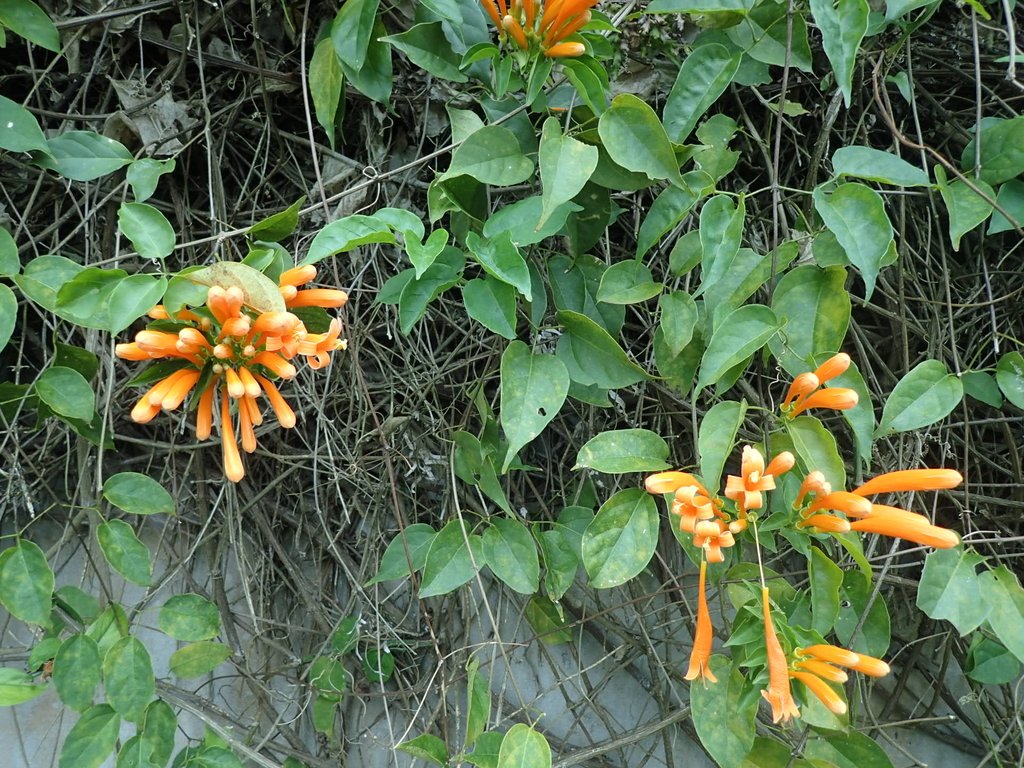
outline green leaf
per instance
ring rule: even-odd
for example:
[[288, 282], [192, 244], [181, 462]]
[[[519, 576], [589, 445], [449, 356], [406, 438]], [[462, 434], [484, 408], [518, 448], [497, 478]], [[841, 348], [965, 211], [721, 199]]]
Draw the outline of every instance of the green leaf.
[[433, 264], [425, 271], [422, 278], [409, 280], [402, 289], [399, 299], [399, 324], [403, 333], [408, 334], [415, 323], [423, 317], [430, 302], [446, 290], [458, 282], [465, 265], [465, 257], [459, 249], [448, 246]]
[[766, 344], [782, 327], [772, 310], [762, 305], [745, 305], [730, 313], [715, 330], [703, 356], [695, 390], [697, 394], [704, 388], [719, 381], [732, 369]]
[[410, 740], [398, 744], [396, 748], [405, 752], [416, 758], [435, 764], [444, 768], [448, 765], [449, 755], [445, 742], [436, 736], [424, 733]]
[[552, 757], [550, 748], [545, 738], [538, 732], [532, 728], [522, 723], [517, 723], [510, 728], [502, 741], [497, 764], [497, 768], [552, 768]]
[[754, 6], [756, 0], [652, 0], [641, 12], [649, 14], [664, 13], [704, 14], [711, 13], [730, 12], [745, 14]]
[[45, 255], [34, 259], [26, 265], [21, 275], [15, 275], [14, 280], [24, 294], [41, 307], [52, 312], [57, 308], [57, 291], [68, 281], [83, 270], [82, 266], [61, 256]]
[[55, 578], [42, 551], [35, 543], [22, 539], [14, 546], [0, 552], [0, 602], [11, 615], [27, 623], [49, 626]]
[[388, 36], [381, 39], [405, 53], [412, 63], [439, 78], [461, 83], [468, 80], [467, 76], [460, 71], [461, 55], [454, 51], [444, 34], [441, 22], [430, 22], [416, 25], [404, 33]]
[[643, 173], [653, 179], [666, 179], [680, 186], [686, 186], [679, 172], [679, 165], [671, 142], [664, 127], [654, 111], [648, 104], [632, 94], [624, 93], [615, 97], [609, 109], [600, 116], [598, 130], [604, 146], [612, 160], [628, 170]]
[[63, 743], [58, 764], [59, 768], [98, 768], [113, 752], [120, 732], [120, 717], [109, 704], [100, 704], [89, 709], [82, 715], [68, 734]]
[[850, 295], [845, 289], [847, 273], [843, 267], [831, 267], [824, 270], [812, 265], [801, 265], [787, 272], [778, 283], [772, 297], [772, 309], [778, 317], [787, 322], [786, 331], [770, 340], [769, 347], [779, 362], [789, 374], [795, 376], [814, 367], [812, 363], [815, 357], [827, 353], [834, 353], [841, 349], [850, 322], [851, 308]]
[[506, 232], [516, 246], [522, 247], [540, 242], [564, 230], [568, 216], [584, 209], [572, 202], [563, 203], [552, 211], [543, 224], [539, 225], [543, 203], [542, 196], [532, 196], [502, 207], [489, 217], [483, 225], [483, 234], [485, 238], [494, 238]]
[[142, 203], [153, 195], [157, 187], [160, 176], [175, 171], [176, 163], [174, 158], [163, 160], [158, 160], [151, 158], [141, 158], [132, 162], [128, 167], [126, 174], [126, 179], [133, 191], [135, 202]]
[[809, 570], [812, 629], [824, 636], [831, 631], [839, 614], [840, 606], [840, 592], [843, 581], [843, 570], [817, 547], [811, 547], [811, 556], [808, 561]]
[[58, 366], [49, 368], [43, 372], [37, 380], [34, 387], [36, 395], [58, 415], [72, 419], [91, 421], [95, 408], [95, 396], [91, 387], [82, 375], [73, 369]]
[[1003, 406], [1003, 398], [995, 377], [986, 371], [965, 371], [961, 377], [964, 389], [964, 393], [979, 401], [998, 409]]
[[606, 78], [602, 77], [584, 62], [569, 58], [562, 60], [561, 65], [566, 76], [577, 92], [584, 103], [596, 116], [600, 116], [608, 107], [607, 95], [608, 85]]
[[[858, 653], [863, 653], [876, 657], [883, 657], [887, 655], [891, 639], [890, 630], [890, 620], [885, 599], [877, 599], [871, 601], [873, 586], [860, 572], [850, 570], [844, 574], [840, 605], [840, 611], [835, 623], [835, 635], [843, 646]], [[860, 630], [854, 639], [853, 632], [859, 625]]]
[[[747, 54], [736, 75], [736, 82], [743, 85], [747, 79], [744, 75], [751, 59], [775, 66], [791, 66], [807, 72], [812, 72], [812, 62], [804, 14], [793, 14], [791, 26], [787, 21], [787, 3], [767, 1], [757, 4], [740, 23], [725, 29], [728, 39]], [[762, 81], [756, 77], [755, 82]]]
[[707, 488], [718, 488], [726, 461], [734, 449], [736, 435], [744, 420], [747, 407], [746, 402], [724, 401], [714, 405], [705, 415], [698, 430], [697, 447], [701, 476]]
[[444, 250], [448, 243], [449, 233], [445, 230], [439, 229], [432, 232], [426, 242], [420, 244], [414, 232], [407, 230], [403, 232], [405, 250], [415, 270], [416, 279], [420, 278]]
[[180, 679], [192, 679], [204, 676], [231, 657], [232, 653], [231, 648], [219, 642], [207, 641], [200, 641], [183, 646], [171, 655], [169, 663], [169, 671]]
[[663, 294], [659, 300], [659, 306], [661, 310], [660, 328], [663, 334], [665, 343], [674, 356], [678, 356], [691, 341], [698, 318], [698, 313], [696, 305], [692, 297], [684, 291], [679, 291], [668, 294]]
[[20, 270], [20, 262], [17, 245], [11, 235], [6, 228], [0, 226], [0, 276], [15, 276]]
[[158, 625], [161, 631], [176, 640], [187, 641], [207, 640], [216, 637], [220, 630], [220, 615], [216, 605], [207, 599], [195, 594], [174, 595], [166, 601], [159, 612]]
[[[1000, 185], [996, 201], [999, 207], [1003, 210], [1015, 221], [1017, 226], [1024, 225], [1024, 180], [1013, 179]], [[985, 232], [990, 235], [1012, 230], [1015, 225], [997, 209], [992, 215], [989, 226]]]
[[17, 705], [32, 700], [49, 689], [49, 685], [37, 684], [32, 676], [15, 669], [5, 667], [0, 669], [0, 707]]
[[958, 252], [961, 238], [967, 233], [985, 221], [993, 211], [993, 204], [988, 201], [996, 198], [994, 190], [986, 183], [976, 178], [970, 183], [989, 198], [984, 198], [963, 180], [955, 180], [952, 184], [947, 183], [944, 169], [940, 166], [935, 166], [937, 186], [948, 211], [950, 237], [954, 250]]
[[93, 639], [84, 634], [76, 634], [66, 639], [58, 650], [53, 663], [53, 682], [60, 700], [67, 706], [76, 710], [83, 710], [92, 705], [96, 688], [101, 679], [101, 658], [98, 645]]
[[884, 203], [877, 192], [859, 183], [848, 183], [842, 185], [830, 194], [826, 194], [823, 187], [816, 188], [812, 196], [816, 210], [845, 252], [851, 263], [859, 269], [865, 283], [865, 300], [869, 299], [873, 292], [876, 278], [893, 239], [893, 229], [885, 211]]
[[481, 238], [471, 231], [466, 238], [466, 244], [470, 252], [482, 266], [486, 272], [495, 278], [514, 287], [529, 301], [531, 300], [531, 283], [529, 269], [519, 250], [512, 242], [508, 232], [503, 232], [491, 239]]
[[702, 283], [695, 296], [699, 296], [726, 276], [740, 247], [745, 213], [745, 206], [741, 198], [738, 207], [727, 195], [717, 195], [706, 202], [702, 208], [700, 215], [699, 234], [702, 252]]
[[390, 45], [383, 40], [388, 30], [379, 16], [375, 21], [366, 53], [366, 58], [363, 65], [358, 71], [351, 68], [345, 61], [341, 62], [342, 71], [349, 84], [367, 97], [381, 104], [389, 104], [393, 86], [393, 65]]
[[525, 342], [513, 341], [503, 353], [501, 363], [500, 415], [501, 423], [508, 441], [508, 448], [501, 469], [503, 475], [520, 449], [537, 437], [558, 413], [564, 403], [569, 387], [569, 375], [564, 364], [555, 356], [548, 354], [533, 355]]
[[475, 553], [471, 556], [468, 543], [470, 534], [464, 530], [462, 522], [458, 519], [449, 521], [434, 538], [427, 553], [419, 595], [420, 599], [432, 596], [446, 594], [453, 591], [473, 578], [482, 563], [480, 557]]
[[345, 0], [331, 27], [331, 35], [338, 58], [354, 70], [359, 71], [365, 62], [376, 15], [379, 5], [379, 0]]
[[968, 677], [983, 684], [994, 685], [1000, 685], [1012, 682], [1021, 674], [1021, 662], [1002, 645], [977, 633], [973, 639], [969, 652], [965, 671]]
[[395, 661], [393, 656], [387, 649], [368, 648], [362, 660], [362, 667], [364, 676], [369, 683], [386, 683], [393, 675], [395, 668]]
[[559, 341], [560, 347], [565, 339], [577, 364], [590, 380], [578, 382], [582, 384], [596, 384], [602, 388], [610, 389], [628, 386], [650, 377], [638, 365], [631, 360], [607, 331], [585, 315], [572, 311], [562, 310], [557, 313], [557, 320], [568, 331]]
[[484, 558], [495, 576], [515, 591], [527, 595], [533, 595], [539, 588], [539, 576], [540, 570], [537, 546], [529, 532], [523, 524], [508, 518], [494, 517], [483, 535], [482, 543]]
[[489, 275], [481, 279], [472, 279], [463, 286], [463, 301], [469, 316], [491, 331], [511, 341], [516, 338], [516, 316], [517, 302], [515, 288]]
[[150, 755], [150, 760], [158, 766], [165, 766], [170, 757], [173, 750], [177, 724], [177, 718], [172, 708], [165, 702], [159, 699], [154, 701], [147, 707], [140, 736], [140, 740], [148, 750]]
[[669, 452], [669, 446], [658, 434], [645, 429], [623, 429], [605, 431], [597, 435], [586, 443], [579, 451], [574, 469], [590, 468], [608, 474], [620, 474], [634, 472], [658, 471], [668, 469], [671, 465], [666, 462]]
[[29, 0], [5, 0], [0, 6], [0, 31], [6, 27], [27, 40], [55, 53], [59, 53], [61, 49], [60, 35], [53, 22], [43, 9]]
[[467, 706], [465, 747], [471, 746], [485, 731], [491, 708], [491, 697], [487, 679], [479, 673], [479, 660], [473, 656], [467, 664]]
[[165, 258], [173, 252], [175, 241], [174, 229], [161, 211], [149, 204], [123, 202], [118, 209], [118, 222], [121, 233], [128, 239], [139, 254], [145, 258], [157, 260]]
[[[324, 38], [317, 43], [309, 64], [309, 89], [317, 123], [325, 130], [331, 149], [335, 147], [336, 130], [335, 123], [337, 112], [344, 90], [344, 76], [341, 63], [336, 52], [332, 38]], [[343, 10], [353, 3], [347, 2], [342, 6]]]
[[568, 626], [561, 608], [553, 603], [548, 597], [536, 595], [527, 603], [524, 614], [531, 627], [542, 642], [549, 645], [556, 645], [571, 642], [574, 636]]
[[845, 105], [848, 109], [851, 103], [852, 83], [858, 50], [867, 30], [870, 9], [866, 0], [840, 0], [834, 5], [832, 0], [810, 0], [810, 7], [816, 24], [821, 32], [824, 51], [832, 66], [836, 81], [843, 95]]
[[549, 258], [547, 271], [553, 301], [557, 310], [569, 310], [585, 315], [611, 334], [617, 334], [622, 327], [625, 315], [625, 308], [618, 305], [610, 305], [597, 301], [596, 296], [600, 282], [607, 268], [605, 264], [592, 256], [584, 255], [573, 260], [561, 255]]
[[[0, 95], [0, 148], [14, 152], [25, 152], [36, 150], [45, 153], [49, 153], [49, 147], [36, 119], [29, 111], [16, 102]], [[0, 9], [0, 19], [4, 11]]]
[[[700, 197], [702, 190], [687, 186], [669, 186], [660, 192], [648, 210], [638, 232], [636, 258], [640, 260], [668, 232], [678, 225], [681, 220], [686, 216]], [[692, 171], [683, 177], [684, 181], [690, 180], [697, 181]]]
[[128, 513], [145, 515], [160, 514], [174, 514], [175, 508], [174, 499], [161, 485], [148, 476], [134, 472], [122, 472], [108, 478], [103, 486], [102, 493], [105, 499], [114, 506]]
[[543, 206], [536, 228], [540, 228], [558, 207], [572, 200], [583, 188], [597, 166], [599, 153], [596, 147], [588, 145], [562, 134], [559, 119], [547, 118], [543, 126], [538, 158], [543, 192]]
[[333, 695], [345, 693], [348, 686], [348, 678], [343, 663], [335, 658], [324, 656], [316, 657], [310, 666], [307, 677], [312, 687], [323, 694]]
[[395, 244], [396, 240], [387, 224], [374, 217], [355, 214], [329, 223], [319, 231], [310, 244], [306, 257], [301, 261], [299, 265], [315, 264], [324, 259], [342, 252], [364, 245], [375, 243]]
[[584, 533], [582, 544], [582, 560], [590, 579], [590, 586], [598, 590], [618, 586], [633, 578], [646, 567], [654, 553], [658, 537], [658, 513], [654, 498], [641, 489], [633, 488], [617, 492], [604, 503]]
[[123, 145], [113, 139], [91, 131], [69, 131], [47, 141], [49, 155], [39, 154], [35, 161], [41, 166], [55, 171], [66, 178], [76, 181], [91, 181], [113, 172], [133, 162], [133, 156]]
[[366, 587], [384, 581], [409, 578], [411, 576], [409, 565], [411, 559], [413, 572], [420, 570], [424, 566], [429, 548], [436, 534], [430, 525], [420, 523], [407, 526], [404, 530], [404, 540], [401, 532], [390, 542], [382, 557], [377, 575], [367, 583]]
[[467, 175], [482, 183], [500, 186], [508, 186], [525, 181], [533, 174], [534, 163], [523, 154], [518, 140], [513, 132], [501, 126], [487, 126], [474, 132], [453, 152], [450, 166], [441, 178], [450, 178], [460, 175]]
[[579, 565], [579, 559], [576, 553], [561, 531], [555, 530], [541, 530], [536, 534], [541, 546], [545, 569], [544, 587], [548, 598], [552, 600], [559, 600], [573, 584]]
[[979, 578], [979, 593], [991, 607], [987, 620], [1001, 643], [1019, 660], [1024, 662], [1024, 592], [1016, 576], [1003, 565], [984, 573]]
[[711, 671], [718, 679], [718, 683], [708, 683], [696, 681], [690, 685], [690, 701], [693, 712], [693, 723], [701, 743], [714, 760], [721, 766], [737, 766], [750, 750], [756, 734], [755, 725], [759, 697], [749, 695], [748, 683], [738, 666], [734, 667], [728, 658], [717, 654], [710, 657], [709, 666]]
[[949, 373], [944, 363], [936, 360], [927, 360], [918, 365], [904, 376], [897, 384], [884, 405], [881, 419], [876, 432], [876, 437], [894, 432], [910, 431], [931, 425], [945, 418], [960, 402], [963, 396], [963, 388], [959, 377]]
[[787, 423], [787, 431], [793, 443], [794, 450], [807, 472], [820, 470], [835, 491], [845, 489], [846, 475], [844, 462], [839, 453], [835, 437], [818, 419], [812, 416], [801, 415]]
[[268, 242], [280, 242], [293, 233], [298, 225], [299, 213], [306, 199], [303, 195], [287, 208], [272, 215], [256, 223], [248, 230], [247, 235], [250, 239]]
[[337, 654], [342, 655], [352, 652], [358, 647], [360, 631], [359, 616], [353, 615], [342, 620], [337, 628], [331, 635], [330, 639], [331, 645]]
[[930, 182], [927, 172], [892, 153], [864, 146], [844, 146], [837, 149], [832, 157], [833, 174], [837, 177], [848, 176], [904, 187], [928, 186]]
[[654, 281], [650, 269], [640, 262], [631, 259], [614, 264], [604, 272], [597, 294], [597, 300], [606, 303], [627, 305], [645, 301], [658, 295], [663, 290], [663, 284]]
[[100, 525], [97, 529], [97, 536], [100, 547], [108, 563], [127, 580], [141, 586], [147, 586], [151, 583], [152, 573], [152, 564], [148, 548], [136, 536], [130, 525], [120, 520], [112, 520]]
[[[154, 275], [140, 273], [129, 275], [113, 283], [106, 299], [106, 318], [98, 317], [104, 324], [104, 329], [116, 334], [125, 329], [161, 300], [168, 286], [168, 280]], [[63, 298], [63, 294], [59, 294], [59, 302]], [[59, 307], [59, 311], [63, 313], [64, 309]]]
[[803, 755], [816, 761], [826, 761], [837, 768], [893, 768], [890, 759], [878, 744], [868, 737], [856, 731], [845, 733], [830, 732], [827, 736], [814, 737], [808, 740]]
[[[181, 276], [193, 283], [207, 287], [218, 286], [225, 289], [234, 286], [242, 289], [244, 305], [258, 312], [280, 312], [285, 310], [285, 305], [277, 286], [274, 282], [257, 270], [237, 262], [219, 262]], [[331, 226], [327, 225], [317, 237]], [[313, 239], [314, 246], [317, 238]]]
[[1005, 398], [1018, 408], [1024, 410], [1024, 355], [1016, 351], [1004, 354], [998, 361], [996, 371], [996, 379], [998, 386]]
[[[1024, 172], [1024, 115], [1012, 119], [989, 122], [982, 127], [980, 134], [981, 145], [980, 158], [980, 179], [990, 185], [995, 185], [1014, 178]], [[964, 148], [961, 158], [961, 168], [969, 172], [974, 166], [976, 141], [972, 140]]]
[[991, 607], [987, 601], [977, 599], [981, 593], [977, 568], [985, 559], [973, 552], [958, 547], [953, 549], [935, 550], [928, 554], [918, 587], [916, 606], [933, 619], [946, 620], [953, 624], [963, 636], [977, 629], [990, 613]]
[[12, 335], [17, 323], [18, 301], [12, 290], [6, 285], [0, 283], [0, 351], [6, 346]]
[[687, 139], [699, 120], [730, 84], [738, 69], [742, 56], [731, 52], [723, 45], [711, 43], [696, 48], [684, 59], [665, 105], [663, 116], [665, 126], [669, 139], [677, 143], [682, 143]]
[[155, 692], [155, 680], [150, 657], [145, 645], [135, 637], [130, 636], [121, 639], [111, 647], [104, 657], [102, 667], [105, 694], [107, 701], [116, 712], [126, 719], [135, 722], [140, 722]]

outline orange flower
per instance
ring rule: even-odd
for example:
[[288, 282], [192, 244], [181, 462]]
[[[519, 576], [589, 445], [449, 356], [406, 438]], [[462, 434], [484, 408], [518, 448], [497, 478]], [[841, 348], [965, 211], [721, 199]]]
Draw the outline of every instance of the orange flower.
[[[214, 423], [215, 398], [220, 394], [219, 420], [225, 476], [237, 483], [245, 474], [236, 439], [237, 434], [246, 453], [253, 453], [257, 448], [255, 428], [264, 422], [258, 399], [264, 393], [283, 428], [295, 426], [295, 414], [268, 376], [292, 379], [297, 370], [290, 360], [302, 354], [313, 369], [329, 365], [331, 352], [347, 347], [345, 340], [340, 339], [341, 323], [335, 318], [325, 334], [309, 334], [299, 318], [288, 312], [257, 313], [245, 305], [245, 293], [237, 286], [211, 286], [207, 292], [206, 312], [180, 311], [172, 319], [163, 306], [154, 307], [149, 314], [157, 320], [173, 319], [185, 325], [176, 332], [148, 329], [139, 332], [131, 343], [117, 345], [115, 354], [124, 359], [140, 361], [168, 358], [182, 360], [181, 366], [148, 388], [131, 411], [131, 418], [138, 423], [148, 423], [161, 410], [176, 410], [201, 381], [205, 382], [197, 394], [196, 436], [199, 440], [209, 439]], [[323, 289], [297, 291], [296, 287], [316, 277], [316, 268], [304, 265], [282, 273], [281, 290], [293, 289], [292, 306], [334, 307], [343, 305], [347, 299], [345, 292]], [[237, 413], [238, 429], [236, 433], [232, 413], [232, 402]]]
[[562, 42], [554, 45], [544, 51], [544, 55], [549, 58], [570, 57], [577, 57], [583, 55], [586, 49], [582, 43], [576, 42]]
[[733, 534], [724, 522], [718, 519], [698, 521], [694, 527], [693, 546], [700, 548], [704, 548], [707, 561], [716, 563], [725, 561], [722, 549], [734, 546], [735, 542]]
[[842, 684], [848, 681], [848, 676], [845, 672], [829, 663], [813, 658], [809, 658], [796, 661], [794, 665], [796, 668], [805, 670], [812, 673], [828, 681]]
[[768, 589], [765, 585], [762, 590], [763, 615], [769, 677], [769, 687], [760, 693], [771, 704], [774, 723], [785, 722], [794, 717], [799, 717], [800, 713], [792, 696], [786, 656], [777, 637], [771, 618]]
[[842, 410], [854, 407], [858, 401], [858, 394], [853, 389], [841, 388], [819, 389], [821, 385], [844, 372], [850, 365], [850, 357], [844, 353], [839, 353], [826, 361], [813, 372], [803, 373], [795, 377], [781, 406], [782, 412], [791, 419], [810, 408], [826, 408]]
[[840, 695], [826, 682], [821, 678], [810, 672], [791, 670], [788, 675], [802, 683], [831, 711], [837, 715], [844, 715], [847, 710], [847, 705]]
[[667, 471], [648, 476], [645, 480], [645, 487], [648, 493], [655, 494], [673, 493], [683, 486], [692, 485], [704, 488], [692, 474], [676, 471]]
[[688, 533], [694, 533], [697, 522], [710, 520], [715, 517], [714, 501], [710, 499], [699, 485], [690, 485], [677, 489], [671, 509], [671, 513], [679, 516], [679, 530]]
[[961, 474], [955, 470], [938, 468], [940, 469], [917, 469], [896, 471], [880, 475], [870, 480], [854, 490], [853, 493], [862, 496], [868, 496], [883, 493], [947, 489], [954, 488], [964, 481]]
[[798, 523], [798, 527], [811, 527], [823, 532], [832, 533], [845, 533], [851, 531], [851, 525], [849, 521], [842, 518], [831, 515], [823, 514], [818, 514], [809, 516]]
[[700, 568], [697, 625], [687, 674], [684, 679], [689, 680], [700, 678], [705, 681], [717, 682], [717, 679], [708, 666], [712, 648], [712, 627], [706, 599], [706, 561], [702, 560]]
[[598, 0], [550, 0], [544, 4], [543, 10], [539, 13], [537, 0], [523, 0], [510, 6], [503, 0], [480, 0], [485, 11], [498, 30], [501, 41], [511, 40], [518, 49], [533, 53], [539, 52], [550, 58], [580, 56], [586, 52], [586, 46], [579, 42], [562, 42], [568, 37], [576, 33], [591, 21], [590, 9]]
[[871, 504], [861, 496], [843, 491], [836, 491], [825, 494], [818, 495], [805, 511], [809, 514], [821, 509], [825, 509], [844, 512], [849, 517], [864, 517], [871, 513]]
[[956, 547], [961, 541], [957, 533], [949, 529], [934, 525], [924, 516], [894, 507], [873, 504], [871, 514], [866, 517], [851, 524], [851, 529], [856, 531], [874, 533], [908, 540], [921, 545], [944, 549]]
[[[870, 676], [881, 677], [889, 674], [890, 668], [884, 661], [864, 654], [860, 654], [840, 647], [824, 644], [820, 644], [797, 649], [797, 657], [810, 656], [814, 661], [824, 662], [852, 669]], [[798, 661], [798, 665], [808, 663]]]
[[823, 473], [817, 470], [808, 474], [802, 483], [795, 501], [793, 505], [795, 509], [800, 507], [805, 497], [808, 493], [812, 493], [816, 496], [821, 495], [826, 495], [831, 493], [831, 485], [827, 482]]
[[761, 453], [755, 448], [749, 445], [743, 447], [741, 466], [741, 477], [731, 475], [727, 477], [725, 496], [737, 502], [742, 518], [747, 511], [759, 509], [763, 506], [762, 492], [772, 490], [776, 487], [774, 476], [788, 471], [796, 463], [793, 455], [788, 452], [781, 452], [766, 468]]

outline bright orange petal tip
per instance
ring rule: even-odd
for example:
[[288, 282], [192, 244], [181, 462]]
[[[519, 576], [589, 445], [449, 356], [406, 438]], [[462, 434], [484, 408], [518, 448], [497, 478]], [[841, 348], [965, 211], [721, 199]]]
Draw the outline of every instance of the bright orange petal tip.
[[851, 363], [851, 358], [845, 353], [838, 353], [826, 361], [814, 371], [820, 383], [824, 383], [835, 377], [840, 375], [846, 371]]
[[683, 679], [692, 680], [699, 678], [707, 682], [717, 683], [717, 678], [710, 670], [709, 663], [712, 647], [712, 627], [706, 597], [706, 561], [701, 561], [699, 583], [697, 625], [695, 633], [688, 671]]
[[800, 713], [791, 693], [787, 659], [776, 634], [771, 617], [768, 587], [762, 587], [763, 615], [769, 677], [769, 687], [760, 693], [771, 706], [774, 723], [784, 723], [791, 718], [799, 717]]
[[881, 505], [874, 505], [872, 515], [851, 524], [851, 529], [860, 532], [871, 533], [904, 539], [921, 545], [942, 549], [954, 548], [960, 544], [960, 537], [956, 532], [949, 529], [933, 525], [923, 516], [897, 509], [898, 514], [877, 511]]
[[584, 44], [577, 42], [560, 42], [548, 48], [544, 51], [544, 55], [549, 58], [565, 58], [578, 57], [585, 54], [586, 48]]
[[818, 644], [799, 649], [797, 654], [808, 655], [818, 660], [847, 667], [852, 667], [860, 662], [860, 655], [847, 649], [836, 646], [825, 644]]
[[783, 474], [791, 469], [795, 464], [795, 457], [790, 451], [783, 451], [773, 458], [764, 470], [766, 475], [771, 475], [775, 476]]
[[680, 488], [690, 485], [697, 485], [695, 478], [689, 473], [674, 471], [667, 471], [648, 476], [645, 480], [645, 488], [648, 493], [657, 494], [673, 493]]
[[283, 271], [279, 278], [279, 286], [299, 286], [309, 282], [315, 278], [317, 274], [317, 268], [313, 265], [302, 265]]
[[789, 412], [791, 419], [809, 408], [826, 408], [836, 410], [846, 410], [855, 407], [859, 401], [859, 396], [855, 390], [844, 388], [830, 388], [816, 391], [801, 401]]
[[805, 670], [814, 674], [823, 679], [840, 684], [847, 682], [848, 676], [845, 672], [832, 664], [815, 659], [811, 658], [801, 660], [796, 662], [795, 667]]
[[851, 516], [862, 517], [869, 515], [872, 510], [872, 505], [868, 500], [855, 494], [843, 491], [837, 491], [818, 496], [808, 508], [809, 513], [822, 509], [841, 511]]
[[837, 715], [844, 715], [847, 711], [847, 705], [833, 688], [826, 682], [812, 673], [800, 671], [790, 671], [790, 676], [804, 684], [830, 711]]
[[783, 409], [789, 408], [790, 404], [805, 397], [819, 387], [820, 383], [816, 375], [810, 372], [806, 372], [795, 377], [788, 390], [785, 398], [782, 404]]
[[135, 342], [130, 343], [120, 343], [115, 346], [115, 353], [117, 357], [128, 360], [137, 361], [142, 361], [151, 359], [149, 354], [144, 350], [139, 347]]
[[935, 490], [954, 488], [963, 482], [963, 477], [957, 470], [937, 468], [935, 469], [917, 469], [896, 471], [880, 475], [870, 480], [853, 491], [856, 495], [867, 496], [882, 493], [912, 491]]
[[528, 50], [529, 46], [521, 25], [510, 15], [505, 15], [502, 21], [502, 26], [509, 35], [522, 50]]
[[295, 308], [307, 307], [340, 308], [348, 302], [348, 294], [344, 291], [333, 289], [308, 289], [297, 292], [291, 300], [286, 302], [286, 306], [290, 309]]

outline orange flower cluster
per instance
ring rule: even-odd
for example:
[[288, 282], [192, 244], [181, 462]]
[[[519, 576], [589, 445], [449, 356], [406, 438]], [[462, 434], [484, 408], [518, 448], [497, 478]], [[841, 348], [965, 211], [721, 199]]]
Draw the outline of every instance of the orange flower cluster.
[[[225, 476], [238, 483], [245, 474], [237, 442], [232, 407], [234, 403], [242, 449], [249, 454], [256, 450], [255, 428], [264, 421], [258, 398], [265, 395], [282, 428], [292, 428], [296, 421], [294, 411], [282, 397], [272, 379], [291, 379], [297, 374], [292, 360], [302, 356], [314, 370], [329, 365], [331, 352], [347, 347], [340, 337], [340, 322], [334, 318], [327, 333], [309, 333], [298, 317], [288, 311], [256, 313], [244, 304], [245, 294], [240, 287], [211, 286], [205, 305], [170, 315], [161, 304], [148, 312], [157, 325], [139, 332], [132, 343], [117, 344], [116, 356], [133, 361], [164, 360], [173, 364], [173, 370], [148, 389], [134, 406], [130, 416], [136, 423], [148, 423], [162, 410], [175, 411], [195, 389], [197, 439], [209, 439], [217, 410]], [[278, 287], [287, 308], [312, 307], [339, 308], [348, 301], [345, 292], [331, 289], [297, 289], [317, 276], [315, 266], [302, 266], [283, 272]]]
[[[947, 469], [919, 469], [898, 471], [879, 475], [851, 492], [833, 491], [820, 471], [811, 472], [804, 480], [794, 506], [804, 517], [797, 525], [831, 533], [843, 533], [851, 530], [902, 538], [918, 544], [940, 548], [953, 548], [959, 543], [959, 536], [952, 530], [935, 525], [922, 515], [892, 506], [871, 503], [867, 497], [882, 493], [947, 489], [955, 487], [964, 480], [958, 471]], [[845, 518], [822, 513], [823, 510], [843, 512]], [[808, 496], [814, 496], [810, 504], [803, 504]]]
[[529, 51], [538, 49], [546, 56], [552, 58], [582, 56], [586, 50], [585, 44], [564, 40], [591, 21], [590, 9], [598, 0], [549, 0], [542, 5], [536, 0], [512, 0], [511, 5], [504, 0], [481, 0], [482, 6], [497, 27], [502, 40], [511, 39], [520, 50]]
[[814, 371], [800, 374], [793, 381], [781, 406], [782, 411], [790, 420], [809, 408], [828, 408], [838, 410], [850, 409], [858, 404], [858, 396], [855, 390], [844, 388], [834, 388], [820, 389], [826, 382], [846, 371], [851, 361], [847, 354], [839, 353], [826, 361]]

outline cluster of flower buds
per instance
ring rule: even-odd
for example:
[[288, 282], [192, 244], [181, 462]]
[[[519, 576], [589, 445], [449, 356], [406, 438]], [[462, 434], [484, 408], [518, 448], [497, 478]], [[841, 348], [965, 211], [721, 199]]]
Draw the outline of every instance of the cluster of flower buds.
[[814, 371], [803, 373], [795, 377], [781, 406], [782, 411], [790, 420], [809, 408], [827, 408], [837, 410], [845, 410], [855, 407], [858, 402], [857, 392], [852, 389], [839, 387], [821, 388], [825, 383], [845, 372], [849, 367], [851, 360], [848, 354], [838, 353], [827, 360]]
[[497, 27], [502, 40], [511, 40], [519, 49], [529, 52], [538, 50], [549, 58], [582, 56], [586, 50], [584, 43], [565, 40], [591, 21], [590, 9], [598, 0], [548, 0], [542, 4], [536, 0], [512, 0], [510, 5], [504, 0], [481, 0], [482, 6]]
[[[257, 448], [255, 428], [263, 423], [263, 410], [258, 399], [265, 396], [282, 428], [292, 428], [296, 423], [295, 413], [280, 394], [274, 380], [295, 378], [297, 370], [292, 361], [303, 357], [311, 368], [319, 369], [330, 363], [330, 353], [347, 346], [340, 336], [341, 322], [334, 318], [325, 333], [309, 333], [300, 319], [290, 311], [257, 312], [246, 305], [244, 289], [235, 285], [225, 287], [214, 285], [209, 288], [205, 305], [170, 313], [160, 304], [147, 313], [156, 322], [136, 335], [134, 342], [116, 345], [116, 356], [132, 361], [165, 361], [164, 375], [141, 396], [130, 414], [136, 423], [147, 423], [162, 411], [175, 411], [192, 392], [196, 411], [196, 437], [201, 440], [209, 439], [217, 413], [225, 477], [236, 483], [246, 474], [239, 451], [233, 410], [237, 416], [237, 430], [244, 452], [253, 453]], [[316, 267], [302, 266], [283, 272], [278, 287], [287, 310], [300, 307], [338, 308], [347, 302], [347, 293], [331, 289], [298, 289], [316, 277]]]

